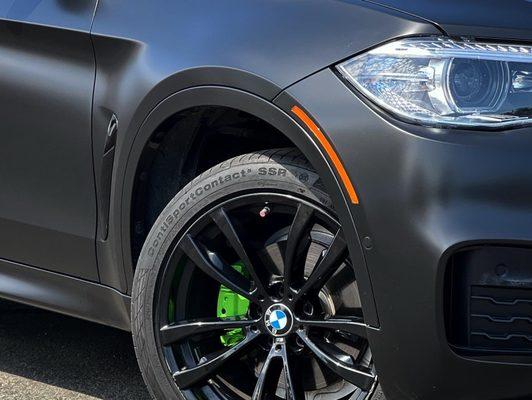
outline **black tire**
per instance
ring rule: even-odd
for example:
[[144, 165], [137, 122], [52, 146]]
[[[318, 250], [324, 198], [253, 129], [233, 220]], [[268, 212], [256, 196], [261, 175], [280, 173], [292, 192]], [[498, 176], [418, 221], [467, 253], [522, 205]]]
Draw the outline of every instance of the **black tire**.
[[319, 177], [299, 151], [292, 149], [275, 149], [243, 155], [224, 162], [208, 170], [193, 180], [176, 195], [162, 212], [152, 228], [143, 247], [136, 269], [132, 294], [132, 329], [135, 349], [143, 377], [154, 399], [162, 400], [186, 397], [176, 388], [169, 370], [161, 358], [157, 344], [154, 320], [156, 311], [155, 302], [162, 266], [171, 246], [197, 216], [214, 205], [237, 194], [262, 190], [268, 190], [296, 195], [333, 213], [330, 199], [322, 187]]

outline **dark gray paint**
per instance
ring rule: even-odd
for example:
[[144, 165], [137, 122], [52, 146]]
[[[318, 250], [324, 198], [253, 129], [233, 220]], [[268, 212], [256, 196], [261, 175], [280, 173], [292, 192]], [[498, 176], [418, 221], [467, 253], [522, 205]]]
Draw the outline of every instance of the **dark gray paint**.
[[[417, 399], [439, 400], [480, 398], [490, 400], [531, 396], [530, 366], [471, 361], [456, 356], [446, 344], [442, 313], [442, 258], [450, 248], [472, 240], [532, 243], [531, 222], [531, 129], [499, 133], [430, 129], [394, 121], [363, 101], [328, 68], [333, 64], [393, 38], [414, 35], [476, 35], [492, 39], [530, 41], [530, 3], [485, 1], [439, 2], [381, 0], [386, 7], [362, 0], [326, 0], [253, 2], [248, 0], [155, 2], [146, 0], [100, 0], [90, 35], [95, 0], [10, 0], [0, 5], [0, 118], [2, 122], [0, 154], [0, 258], [16, 261], [0, 261], [0, 296], [128, 329], [128, 295], [131, 288], [133, 267], [130, 254], [130, 206], [137, 163], [148, 139], [165, 117], [194, 105], [222, 105], [244, 110], [270, 122], [297, 144], [322, 176], [344, 227], [359, 280], [366, 320], [375, 327], [371, 339], [382, 382], [390, 400]], [[295, 103], [305, 108], [332, 140], [357, 188], [362, 205], [350, 206], [329, 162], [315, 141], [288, 112]], [[102, 169], [107, 127], [113, 113], [120, 119], [112, 170]], [[108, 237], [106, 218], [96, 211], [110, 198]], [[359, 243], [364, 236], [372, 237], [373, 249], [363, 251]], [[110, 191], [105, 188], [107, 172], [113, 177]]]
[[532, 392], [532, 365], [504, 364], [488, 361], [469, 360], [455, 354], [448, 345], [444, 327], [443, 304], [443, 261], [452, 249], [476, 241], [480, 243], [506, 243], [523, 245], [532, 243], [532, 156], [532, 128], [495, 133], [424, 128], [400, 123], [372, 110], [330, 70], [326, 70], [290, 88], [287, 94], [296, 99], [320, 124], [338, 151], [357, 189], [361, 204], [351, 207], [358, 233], [373, 238], [373, 248], [364, 252], [374, 292], [381, 330], [373, 330], [370, 339], [382, 385], [389, 399], [408, 400], [414, 399], [449, 400], [528, 398]]
[[11, 260], [96, 281], [98, 280], [94, 246], [94, 235], [96, 218], [93, 170], [91, 163], [91, 105], [95, 66], [93, 52], [88, 31], [96, 0], [79, 2], [79, 7], [72, 7], [71, 2], [51, 0], [32, 1], [18, 0], [3, 3], [0, 13], [0, 131], [1, 135], [0, 158], [0, 257]]
[[84, 319], [125, 330], [130, 330], [130, 298], [111, 288], [83, 280], [70, 277], [21, 264], [0, 260], [0, 295], [4, 298], [72, 316], [80, 317]]
[[[115, 162], [108, 240], [99, 242], [98, 251], [102, 281], [126, 291], [130, 289], [132, 265], [129, 238], [130, 227], [129, 222], [132, 181], [124, 181], [124, 176], [136, 168], [135, 161], [126, 165], [131, 151], [138, 152], [147, 141], [134, 144], [139, 148], [133, 148], [133, 141], [150, 112], [166, 98], [186, 88], [205, 85], [222, 85], [240, 89], [266, 99], [272, 99], [286, 87], [319, 70], [376, 44], [399, 36], [441, 33], [432, 25], [407, 15], [358, 1], [348, 3], [334, 0], [310, 0], [303, 3], [283, 0], [252, 2], [246, 0], [175, 2], [167, 2], [164, 7], [154, 7], [151, 1], [138, 1], [133, 8], [127, 0], [102, 1], [98, 7], [93, 27], [93, 35], [98, 71], [95, 89], [94, 112], [94, 155], [96, 178], [100, 176], [102, 154], [110, 112], [115, 112], [120, 121]], [[113, 266], [123, 267], [126, 275], [125, 282], [123, 272]], [[102, 184], [97, 182], [100, 197]], [[157, 20], [157, 30], [152, 26]]]
[[430, 20], [442, 27], [451, 36], [467, 36], [479, 38], [527, 41], [532, 34], [532, 3], [528, 0], [439, 0], [431, 1], [409, 0], [368, 0], [368, 2], [381, 4], [396, 9]]

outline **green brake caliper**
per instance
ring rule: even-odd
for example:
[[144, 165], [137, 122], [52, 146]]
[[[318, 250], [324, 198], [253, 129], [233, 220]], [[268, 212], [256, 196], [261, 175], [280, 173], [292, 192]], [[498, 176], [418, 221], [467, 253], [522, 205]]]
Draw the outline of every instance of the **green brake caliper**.
[[[217, 306], [217, 317], [222, 318], [237, 317], [246, 315], [248, 312], [250, 303], [248, 299], [236, 293], [222, 285], [219, 292]], [[234, 346], [244, 339], [245, 334], [242, 328], [225, 331], [227, 332], [219, 338], [223, 345], [229, 347]], [[238, 262], [232, 265], [235, 270], [244, 275], [247, 276], [247, 272], [242, 262]]]

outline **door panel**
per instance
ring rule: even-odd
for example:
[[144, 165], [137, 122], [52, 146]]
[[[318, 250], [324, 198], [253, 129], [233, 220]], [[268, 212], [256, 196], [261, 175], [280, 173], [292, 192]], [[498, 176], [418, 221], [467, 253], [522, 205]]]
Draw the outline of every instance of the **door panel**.
[[92, 94], [95, 71], [94, 57], [89, 32], [96, 0], [11, 0], [0, 3], [0, 257], [9, 260], [92, 280], [98, 280], [94, 243], [96, 216], [94, 185], [91, 151], [91, 118]]

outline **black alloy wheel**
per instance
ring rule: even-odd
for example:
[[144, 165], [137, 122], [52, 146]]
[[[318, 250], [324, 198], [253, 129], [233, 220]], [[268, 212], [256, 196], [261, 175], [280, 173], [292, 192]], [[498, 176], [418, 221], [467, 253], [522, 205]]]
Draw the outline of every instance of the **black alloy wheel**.
[[[341, 295], [347, 284], [355, 283], [342, 230], [334, 219], [318, 207], [289, 195], [261, 193], [246, 195], [226, 202], [198, 218], [188, 232], [179, 239], [171, 253], [161, 280], [158, 308], [159, 341], [163, 356], [178, 387], [193, 392], [206, 384], [225, 398], [274, 398], [303, 399], [305, 391], [321, 391], [341, 382], [362, 396], [371, 390], [375, 382], [362, 314], [356, 307], [351, 315], [338, 314], [345, 305]], [[222, 285], [250, 302], [246, 315], [221, 318], [210, 315], [215, 303], [207, 293], [217, 293], [216, 286]], [[225, 349], [219, 338], [227, 330], [243, 331], [241, 341]], [[237, 261], [243, 264], [246, 275], [232, 268]], [[257, 377], [253, 389], [249, 383], [255, 373]], [[189, 289], [180, 290], [180, 284]]]
[[[133, 331], [137, 354], [143, 375], [155, 398], [168, 399], [180, 396], [186, 399], [341, 399], [360, 400], [369, 399], [378, 383], [364, 321], [355, 274], [342, 229], [328, 202], [317, 175], [295, 150], [284, 149], [258, 155], [253, 154], [228, 161], [200, 176], [175, 197], [159, 218], [145, 244], [137, 270], [132, 299]], [[189, 201], [195, 192], [200, 198]]]

